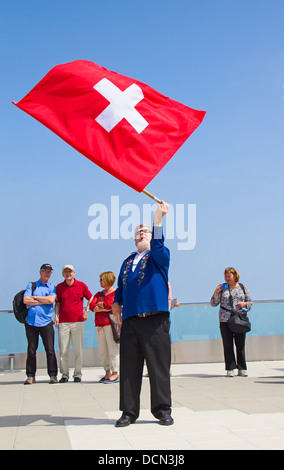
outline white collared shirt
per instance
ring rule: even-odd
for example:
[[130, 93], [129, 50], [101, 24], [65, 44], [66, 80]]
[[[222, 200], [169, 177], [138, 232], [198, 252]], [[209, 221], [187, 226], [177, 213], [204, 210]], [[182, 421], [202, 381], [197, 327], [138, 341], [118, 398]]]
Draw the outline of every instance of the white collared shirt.
[[141, 259], [149, 250], [145, 250], [141, 253], [137, 252], [132, 264], [132, 271], [134, 272], [137, 266], [137, 265]]

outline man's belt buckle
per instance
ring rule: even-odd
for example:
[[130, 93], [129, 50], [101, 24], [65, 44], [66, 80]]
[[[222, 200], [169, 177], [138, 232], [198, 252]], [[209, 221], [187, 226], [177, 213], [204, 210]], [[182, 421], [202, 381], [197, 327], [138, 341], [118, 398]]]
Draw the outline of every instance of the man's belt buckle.
[[138, 317], [143, 317], [144, 319], [147, 315], [147, 312], [143, 312], [143, 313], [138, 314]]

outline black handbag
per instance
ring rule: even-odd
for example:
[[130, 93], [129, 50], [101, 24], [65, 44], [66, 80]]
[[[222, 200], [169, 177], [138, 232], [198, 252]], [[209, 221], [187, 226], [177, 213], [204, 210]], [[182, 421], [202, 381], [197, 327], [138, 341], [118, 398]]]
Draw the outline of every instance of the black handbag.
[[228, 326], [231, 331], [235, 333], [246, 333], [250, 331], [251, 331], [251, 324], [245, 312], [233, 311], [230, 318], [228, 322]]
[[[241, 309], [235, 310], [233, 307], [233, 301], [230, 290], [229, 288], [230, 302], [232, 310], [231, 311], [231, 315], [228, 321], [228, 326], [231, 331], [235, 333], [246, 333], [250, 331], [251, 331], [251, 324], [248, 317], [246, 312]], [[240, 283], [239, 283], [244, 293], [245, 294], [244, 286]]]

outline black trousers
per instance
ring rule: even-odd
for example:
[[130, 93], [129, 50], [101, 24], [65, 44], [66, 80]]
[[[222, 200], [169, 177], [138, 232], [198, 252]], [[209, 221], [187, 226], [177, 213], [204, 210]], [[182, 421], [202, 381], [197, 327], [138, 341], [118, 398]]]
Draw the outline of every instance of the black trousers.
[[[245, 347], [246, 333], [233, 333], [229, 328], [227, 322], [221, 322], [220, 325], [221, 337], [222, 335], [224, 353], [226, 370], [230, 370], [237, 369], [247, 370], [246, 360]], [[234, 349], [234, 341], [236, 347], [237, 357], [237, 361], [236, 361]]]
[[166, 311], [155, 315], [143, 318], [136, 316], [130, 317], [123, 321], [121, 334], [120, 347], [120, 410], [137, 420], [139, 415], [140, 405], [140, 396], [143, 372], [144, 360], [146, 361], [149, 376], [151, 396], [151, 412], [158, 420], [165, 415], [171, 414], [171, 400], [170, 377], [171, 351], [169, 332], [169, 315]]
[[32, 326], [26, 323], [25, 326], [26, 330], [26, 334], [28, 342], [27, 356], [26, 367], [26, 373], [28, 377], [35, 377], [36, 371], [36, 353], [38, 346], [39, 340], [39, 336], [41, 336], [46, 353], [47, 361], [47, 368], [49, 376], [57, 376], [58, 371], [57, 360], [55, 353], [54, 346], [54, 333], [53, 322], [50, 322], [49, 324], [43, 327], [38, 327]]

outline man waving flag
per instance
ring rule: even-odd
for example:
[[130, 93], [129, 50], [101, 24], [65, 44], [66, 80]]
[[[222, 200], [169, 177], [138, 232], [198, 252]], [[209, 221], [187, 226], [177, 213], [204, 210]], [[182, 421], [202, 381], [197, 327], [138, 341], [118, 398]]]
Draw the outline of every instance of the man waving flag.
[[203, 120], [205, 112], [192, 109], [161, 94], [149, 86], [134, 79], [108, 70], [90, 61], [79, 60], [56, 66], [18, 103], [12, 102], [18, 107], [32, 116], [51, 130], [83, 155], [108, 172], [140, 193], [163, 167]]

